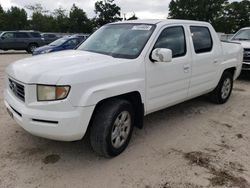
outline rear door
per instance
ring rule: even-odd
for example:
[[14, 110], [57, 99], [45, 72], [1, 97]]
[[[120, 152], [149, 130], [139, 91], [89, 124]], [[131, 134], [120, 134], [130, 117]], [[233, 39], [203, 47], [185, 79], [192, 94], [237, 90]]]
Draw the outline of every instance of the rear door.
[[192, 75], [190, 85], [189, 93], [189, 97], [193, 97], [205, 93], [210, 90], [213, 89], [217, 75], [217, 68], [220, 62], [220, 57], [221, 49], [214, 45], [219, 42], [214, 40], [213, 36], [215, 32], [211, 32], [211, 29], [207, 26], [194, 25], [190, 25], [189, 28], [192, 37], [191, 42], [191, 48], [193, 56], [192, 67]]
[[173, 26], [167, 26], [162, 28], [151, 52], [157, 48], [164, 48], [171, 49], [173, 53], [173, 57], [172, 62], [167, 63], [161, 62], [154, 62], [150, 60], [151, 54], [147, 56], [146, 63], [146, 87], [147, 109], [147, 114], [167, 107], [177, 103], [186, 99], [188, 95], [188, 91], [191, 74], [191, 62], [192, 60], [189, 43], [189, 39], [187, 33], [188, 33], [187, 28], [181, 25], [175, 25]]
[[16, 40], [16, 44], [14, 45], [16, 45], [16, 49], [22, 49], [20, 50], [25, 49], [28, 47], [30, 41], [30, 37], [27, 33], [23, 32], [16, 32], [15, 35]]

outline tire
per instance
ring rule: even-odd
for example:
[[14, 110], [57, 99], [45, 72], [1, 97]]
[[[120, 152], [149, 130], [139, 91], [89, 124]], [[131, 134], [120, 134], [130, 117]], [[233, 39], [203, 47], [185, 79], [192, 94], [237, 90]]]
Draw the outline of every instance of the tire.
[[29, 53], [33, 53], [33, 51], [39, 46], [37, 44], [33, 43], [31, 45], [30, 43], [26, 51]]
[[[90, 130], [90, 143], [92, 148], [98, 155], [109, 158], [114, 157], [120, 154], [125, 150], [128, 145], [132, 135], [134, 123], [134, 112], [133, 107], [130, 102], [125, 100], [113, 99], [108, 101], [107, 101], [100, 105], [96, 111], [93, 118], [92, 123]], [[121, 120], [124, 119], [124, 121]]]
[[227, 102], [231, 95], [232, 90], [233, 86], [233, 74], [227, 71], [225, 72], [224, 72], [221, 78], [219, 83], [215, 89], [215, 90], [210, 93], [210, 98], [213, 103], [219, 104], [223, 104]]

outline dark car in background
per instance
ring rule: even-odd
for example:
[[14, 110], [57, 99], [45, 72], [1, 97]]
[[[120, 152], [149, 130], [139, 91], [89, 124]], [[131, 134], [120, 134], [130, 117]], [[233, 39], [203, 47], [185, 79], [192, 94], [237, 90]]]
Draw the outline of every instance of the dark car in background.
[[43, 41], [44, 39], [44, 41], [46, 45], [51, 43], [60, 38], [62, 38], [53, 33], [43, 33], [41, 34]]
[[45, 45], [44, 41], [42, 38], [40, 33], [35, 31], [3, 31], [0, 35], [0, 49], [5, 51], [10, 50], [25, 50], [29, 53], [31, 53], [38, 47]]
[[80, 44], [86, 39], [82, 37], [72, 36], [70, 37], [64, 37], [57, 40], [53, 42], [48, 45], [37, 48], [34, 50], [33, 55], [45, 54], [48, 53], [60, 51], [65, 50], [75, 49]]
[[90, 35], [91, 34], [75, 34], [71, 36], [74, 37], [80, 37], [84, 39], [82, 40], [86, 40]]

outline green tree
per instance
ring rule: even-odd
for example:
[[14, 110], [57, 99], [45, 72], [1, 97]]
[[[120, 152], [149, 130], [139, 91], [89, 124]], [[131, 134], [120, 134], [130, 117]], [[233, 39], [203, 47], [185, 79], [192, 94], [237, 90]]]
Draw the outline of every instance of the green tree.
[[27, 18], [27, 14], [25, 10], [17, 7], [11, 7], [5, 14], [4, 19], [4, 23], [6, 27], [6, 29], [11, 30], [19, 30], [26, 29], [28, 24]]
[[5, 25], [4, 22], [5, 18], [4, 18], [5, 16], [5, 12], [2, 7], [0, 3], [0, 31], [1, 31], [5, 29]]
[[225, 11], [225, 15], [223, 19], [222, 18], [223, 24], [223, 25], [227, 33], [235, 32], [244, 27], [249, 27], [250, 25], [250, 1], [248, 0], [242, 0], [244, 1], [237, 2], [233, 2], [226, 7]]
[[66, 13], [66, 10], [60, 7], [60, 8], [54, 10], [53, 14], [54, 16], [56, 26], [55, 24], [55, 30], [58, 32], [66, 32], [64, 33], [68, 32], [69, 28], [69, 19]]
[[70, 32], [85, 33], [91, 33], [93, 30], [92, 22], [89, 20], [85, 12], [74, 4], [73, 5], [69, 14], [69, 22], [70, 26], [69, 30]]
[[31, 11], [32, 11], [31, 21], [30, 19], [29, 22], [29, 29], [36, 30], [44, 32], [52, 32], [56, 30], [55, 28], [56, 22], [53, 16], [51, 15], [50, 15], [49, 11], [44, 9], [41, 4], [35, 4], [33, 5], [29, 5], [25, 7]]
[[228, 0], [171, 0], [169, 7], [169, 18], [180, 19], [184, 19], [197, 20], [210, 22], [212, 24], [216, 27], [221, 26], [216, 22], [219, 20], [224, 16], [224, 11], [226, 6], [228, 6]]
[[31, 18], [29, 27], [30, 29], [39, 31], [44, 32], [54, 32], [56, 31], [55, 26], [56, 22], [53, 16], [49, 15], [46, 15], [36, 12], [34, 13], [33, 13]]
[[95, 19], [95, 20], [97, 27], [99, 27], [108, 23], [114, 22], [122, 20], [120, 10], [121, 10], [119, 6], [117, 6], [114, 2], [114, 0], [103, 0], [105, 1], [100, 0], [102, 1], [97, 1], [95, 4], [95, 12], [97, 15]]

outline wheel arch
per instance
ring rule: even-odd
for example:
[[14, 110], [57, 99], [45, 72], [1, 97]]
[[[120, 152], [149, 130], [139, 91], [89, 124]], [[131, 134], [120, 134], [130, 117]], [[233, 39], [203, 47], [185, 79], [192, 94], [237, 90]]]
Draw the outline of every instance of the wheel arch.
[[234, 77], [235, 77], [236, 69], [236, 67], [232, 67], [225, 69], [222, 74], [225, 72], [230, 72], [233, 76]]
[[37, 42], [30, 42], [29, 44], [28, 42], [28, 48], [30, 45], [34, 45], [39, 46]]
[[144, 105], [142, 101], [142, 97], [139, 91], [134, 91], [132, 92], [131, 92], [119, 95], [106, 98], [102, 100], [97, 103], [91, 117], [89, 124], [88, 129], [90, 128], [94, 117], [98, 108], [104, 103], [110, 100], [119, 99], [127, 100], [128, 101], [132, 104], [135, 111], [135, 126], [138, 128], [142, 129], [143, 127], [143, 119], [145, 112]]

